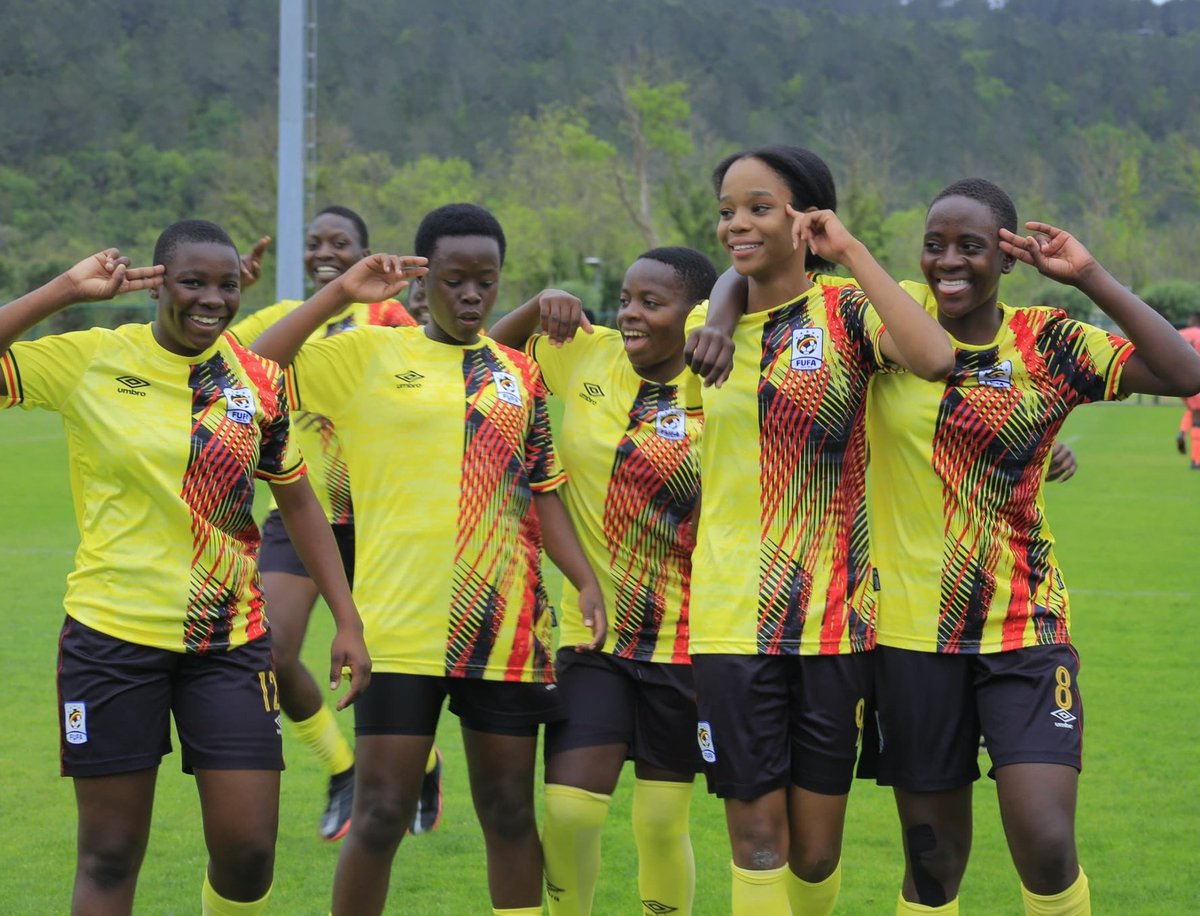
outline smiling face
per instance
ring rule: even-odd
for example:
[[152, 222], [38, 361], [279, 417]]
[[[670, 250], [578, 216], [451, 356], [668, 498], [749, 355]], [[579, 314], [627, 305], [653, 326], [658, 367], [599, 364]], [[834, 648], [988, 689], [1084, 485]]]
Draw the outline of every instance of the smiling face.
[[408, 289], [408, 299], [406, 308], [415, 321], [422, 326], [426, 326], [429, 322], [429, 308], [424, 283], [421, 277], [410, 281]]
[[501, 267], [500, 249], [497, 240], [489, 236], [473, 235], [469, 236], [442, 236], [435, 244], [424, 284], [431, 319], [425, 326], [426, 335], [431, 339], [448, 344], [472, 344], [478, 341], [484, 321], [494, 305], [497, 294]]
[[197, 355], [215, 344], [236, 315], [240, 305], [240, 260], [236, 249], [219, 242], [179, 242], [167, 262], [162, 285], [149, 293], [159, 303], [152, 331], [156, 341], [169, 352], [186, 356]]
[[755, 157], [736, 160], [725, 173], [719, 193], [718, 239], [730, 254], [734, 268], [742, 275], [759, 279], [767, 278], [797, 264], [803, 267], [803, 252], [797, 252], [793, 247], [791, 237], [792, 218], [786, 213], [786, 206], [792, 202], [792, 193], [785, 180], [764, 162]]
[[306, 233], [304, 260], [305, 267], [314, 286], [319, 289], [340, 275], [370, 252], [362, 244], [357, 228], [353, 222], [345, 217], [334, 213], [324, 213], [317, 216], [310, 225]]
[[963, 196], [949, 196], [936, 201], [928, 212], [920, 264], [922, 272], [937, 301], [940, 323], [958, 339], [972, 343], [985, 343], [991, 340], [999, 326], [1001, 315], [997, 306], [1000, 277], [1012, 269], [1014, 261], [999, 248], [999, 220], [985, 203]]
[[681, 278], [673, 266], [650, 258], [641, 258], [633, 263], [627, 271], [622, 286], [616, 324], [623, 338], [627, 357], [640, 376], [652, 381], [669, 382], [684, 370], [683, 348], [685, 339], [684, 326], [693, 305], [687, 298]]

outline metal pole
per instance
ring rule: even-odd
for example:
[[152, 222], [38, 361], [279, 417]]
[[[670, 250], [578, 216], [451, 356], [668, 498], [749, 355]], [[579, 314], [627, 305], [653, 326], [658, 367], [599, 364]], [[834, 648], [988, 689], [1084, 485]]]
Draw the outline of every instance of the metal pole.
[[277, 224], [274, 242], [277, 268], [276, 299], [304, 299], [303, 242], [305, 182], [304, 104], [305, 94], [305, 0], [279, 0], [279, 59]]

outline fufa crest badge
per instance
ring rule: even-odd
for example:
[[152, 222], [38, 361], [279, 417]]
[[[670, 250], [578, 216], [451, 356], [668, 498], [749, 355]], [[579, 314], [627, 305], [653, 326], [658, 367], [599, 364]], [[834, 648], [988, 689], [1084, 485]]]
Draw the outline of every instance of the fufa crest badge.
[[521, 392], [516, 377], [510, 373], [497, 370], [492, 373], [493, 379], [497, 392], [497, 397], [502, 401], [518, 407], [522, 406]]
[[799, 371], [811, 371], [819, 369], [823, 363], [823, 348], [824, 328], [793, 328], [792, 333], [790, 368]]
[[226, 415], [231, 421], [245, 425], [252, 423], [256, 407], [253, 393], [250, 388], [244, 387], [237, 388], [222, 388], [226, 403]]

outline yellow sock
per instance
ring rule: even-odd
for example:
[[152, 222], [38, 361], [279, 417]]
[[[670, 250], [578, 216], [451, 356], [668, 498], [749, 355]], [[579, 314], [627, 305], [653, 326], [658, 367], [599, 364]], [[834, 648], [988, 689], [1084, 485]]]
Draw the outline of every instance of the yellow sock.
[[323, 764], [328, 773], [332, 775], [344, 772], [354, 765], [353, 751], [338, 727], [333, 715], [328, 706], [322, 704], [317, 713], [305, 720], [293, 722], [293, 727], [301, 741], [310, 752]]
[[544, 820], [542, 842], [548, 903], [551, 916], [573, 916], [590, 913], [601, 861], [600, 850], [602, 828], [608, 813], [611, 796], [560, 784], [546, 784], [545, 789]]
[[842, 873], [840, 860], [833, 872], [826, 878], [819, 882], [811, 883], [803, 880], [794, 874], [789, 867], [786, 877], [787, 893], [792, 913], [796, 916], [828, 916], [833, 913], [834, 905], [840, 893]]
[[742, 869], [731, 862], [732, 879], [732, 916], [787, 916], [791, 913], [786, 884], [786, 875], [790, 870], [787, 865], [771, 870], [756, 870]]
[[432, 773], [436, 767], [437, 763], [437, 750], [435, 744], [430, 750], [425, 770], [426, 774]]
[[908, 914], [943, 914], [943, 916], [956, 916], [959, 912], [958, 898], [957, 897], [940, 906], [928, 906], [908, 901], [901, 894], [897, 903], [896, 916], [908, 916]]
[[202, 888], [202, 916], [256, 916], [264, 911], [270, 894], [270, 888], [258, 901], [242, 902], [228, 900], [220, 896], [212, 886], [206, 870]]
[[1060, 893], [1046, 896], [1034, 894], [1022, 886], [1022, 894], [1027, 916], [1090, 916], [1091, 912], [1088, 881], [1081, 868], [1074, 883]]
[[649, 912], [674, 912], [689, 914], [692, 908], [695, 879], [695, 865], [689, 830], [689, 811], [693, 788], [691, 783], [684, 783], [636, 779], [633, 796], [632, 819], [639, 860], [639, 893], [645, 910]]
[[535, 907], [505, 908], [492, 908], [493, 916], [542, 916], [542, 907], [539, 905]]

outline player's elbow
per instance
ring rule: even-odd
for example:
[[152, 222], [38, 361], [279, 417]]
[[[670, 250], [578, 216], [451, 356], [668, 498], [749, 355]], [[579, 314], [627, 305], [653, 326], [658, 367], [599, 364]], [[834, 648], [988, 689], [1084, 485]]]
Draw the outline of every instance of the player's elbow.
[[953, 351], [948, 345], [945, 349], [939, 348], [932, 352], [921, 354], [919, 359], [913, 361], [910, 371], [927, 381], [942, 381], [950, 374], [955, 364]]

